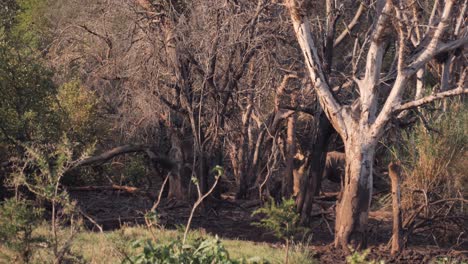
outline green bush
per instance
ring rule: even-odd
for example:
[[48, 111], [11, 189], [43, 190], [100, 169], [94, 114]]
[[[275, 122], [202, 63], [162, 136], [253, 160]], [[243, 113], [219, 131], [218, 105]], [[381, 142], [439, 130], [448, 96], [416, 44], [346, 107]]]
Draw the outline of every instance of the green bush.
[[148, 182], [146, 182], [147, 177], [145, 177], [147, 174], [147, 165], [145, 162], [144, 157], [138, 155], [133, 157], [132, 157], [126, 162], [126, 166], [123, 169], [123, 174], [124, 178], [123, 179], [124, 184], [126, 184], [134, 186], [140, 186]]
[[122, 263], [149, 264], [155, 263], [174, 264], [184, 263], [201, 264], [208, 263], [227, 264], [256, 263], [266, 263], [266, 262], [257, 258], [245, 260], [245, 259], [235, 260], [231, 259], [228, 252], [222, 244], [218, 237], [211, 239], [196, 239], [187, 244], [183, 244], [181, 239], [176, 239], [167, 244], [155, 245], [151, 240], [143, 241], [136, 241], [133, 245], [134, 249], [142, 249], [142, 252], [134, 256], [128, 257]]
[[300, 219], [300, 215], [296, 211], [295, 201], [292, 199], [287, 199], [283, 198], [282, 202], [278, 205], [272, 200], [268, 203], [266, 203], [264, 207], [260, 208], [253, 212], [253, 215], [263, 214], [265, 217], [261, 219], [259, 223], [254, 223], [254, 225], [259, 226], [272, 231], [276, 237], [287, 240], [299, 232], [303, 232], [307, 230], [299, 225]]
[[60, 118], [61, 130], [65, 132], [70, 139], [86, 144], [94, 142], [105, 135], [105, 125], [100, 120], [98, 116], [98, 99], [95, 94], [85, 87], [82, 84], [79, 80], [74, 79], [64, 84], [57, 88], [56, 102], [52, 109], [60, 114]]
[[275, 236], [286, 241], [286, 250], [285, 263], [288, 263], [289, 255], [289, 246], [295, 235], [300, 232], [307, 232], [306, 228], [300, 226], [300, 215], [296, 211], [296, 207], [294, 199], [287, 199], [283, 198], [282, 202], [278, 206], [272, 198], [270, 203], [266, 203], [265, 206], [254, 211], [252, 215], [262, 214], [266, 216], [257, 223], [253, 223], [253, 225], [259, 226], [267, 229], [273, 232]]
[[[5, 249], [12, 251], [15, 258], [20, 258], [24, 262], [28, 262], [32, 252], [32, 244], [40, 240], [39, 238], [34, 238], [32, 234], [33, 230], [37, 227], [41, 220], [42, 210], [34, 206], [30, 201], [22, 200], [17, 200], [13, 198], [0, 203], [0, 242], [4, 245]], [[0, 255], [0, 259], [5, 258], [10, 261], [12, 261], [8, 255], [4, 253]]]

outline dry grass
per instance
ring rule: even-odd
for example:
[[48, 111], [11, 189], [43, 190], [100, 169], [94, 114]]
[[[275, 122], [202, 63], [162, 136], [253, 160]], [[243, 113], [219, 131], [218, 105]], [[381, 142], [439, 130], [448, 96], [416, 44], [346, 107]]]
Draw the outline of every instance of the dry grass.
[[468, 212], [466, 201], [468, 197], [468, 152], [466, 147], [468, 142], [468, 109], [464, 103], [453, 104], [448, 111], [434, 115], [426, 114], [427, 125], [421, 124], [403, 135], [403, 139], [399, 147], [398, 157], [402, 162], [403, 172], [402, 189], [402, 208], [407, 221], [406, 226], [411, 228], [411, 232], [419, 232], [425, 234], [437, 245], [441, 244], [462, 245], [468, 241], [466, 234], [467, 229], [463, 219]]
[[423, 124], [418, 125], [414, 130], [404, 136], [403, 146], [406, 146], [400, 158], [402, 159], [405, 178], [403, 182], [403, 204], [404, 208], [412, 208], [423, 203], [427, 203], [432, 200], [467, 196], [468, 192], [465, 187], [468, 180], [468, 175], [466, 172], [468, 169], [468, 153], [466, 147], [468, 140], [468, 136], [465, 131], [468, 131], [468, 111], [463, 107], [451, 112], [447, 112], [434, 119], [431, 125], [432, 130], [428, 130]]

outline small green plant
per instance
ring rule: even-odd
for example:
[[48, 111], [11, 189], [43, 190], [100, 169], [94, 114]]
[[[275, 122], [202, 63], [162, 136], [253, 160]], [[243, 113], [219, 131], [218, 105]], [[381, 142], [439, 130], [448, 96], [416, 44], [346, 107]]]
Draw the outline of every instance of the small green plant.
[[7, 261], [14, 262], [14, 259], [19, 258], [22, 262], [27, 263], [31, 257], [32, 251], [32, 244], [41, 240], [37, 237], [33, 237], [32, 232], [39, 224], [41, 220], [41, 216], [43, 212], [42, 209], [35, 207], [30, 201], [12, 198], [1, 203], [0, 208], [0, 244], [2, 244], [9, 250], [13, 252], [14, 256], [12, 260], [7, 254], [0, 254], [0, 259], [5, 258]]
[[287, 199], [283, 198], [282, 202], [277, 205], [273, 199], [263, 207], [260, 208], [254, 211], [252, 215], [262, 214], [266, 216], [257, 223], [253, 223], [253, 225], [259, 226], [269, 230], [273, 232], [275, 236], [281, 239], [284, 239], [286, 243], [286, 256], [285, 263], [289, 263], [288, 262], [289, 245], [295, 234], [302, 232], [307, 232], [307, 229], [299, 225], [300, 220], [300, 216], [295, 210], [295, 201], [292, 199]]
[[305, 229], [299, 226], [300, 216], [295, 210], [295, 201], [292, 199], [285, 199], [283, 198], [282, 202], [278, 205], [272, 200], [264, 206], [254, 211], [252, 215], [262, 214], [266, 216], [261, 219], [259, 223], [253, 223], [253, 225], [259, 226], [267, 229], [273, 232], [275, 236], [281, 239], [285, 239], [290, 238], [300, 231], [304, 231]]
[[137, 250], [141, 248], [142, 252], [132, 257], [127, 257], [123, 262], [124, 264], [129, 263], [141, 264], [160, 263], [170, 264], [187, 263], [199, 264], [208, 263], [230, 264], [267, 263], [257, 258], [236, 260], [231, 259], [228, 252], [222, 244], [219, 238], [215, 237], [214, 239], [195, 239], [189, 243], [185, 243], [179, 238], [173, 240], [167, 244], [155, 245], [151, 240], [134, 242], [133, 248]]
[[361, 252], [357, 251], [354, 251], [354, 253], [346, 258], [347, 263], [350, 264], [383, 264], [386, 263], [382, 260], [374, 260], [368, 261], [367, 258], [369, 254], [369, 249], [368, 249]]

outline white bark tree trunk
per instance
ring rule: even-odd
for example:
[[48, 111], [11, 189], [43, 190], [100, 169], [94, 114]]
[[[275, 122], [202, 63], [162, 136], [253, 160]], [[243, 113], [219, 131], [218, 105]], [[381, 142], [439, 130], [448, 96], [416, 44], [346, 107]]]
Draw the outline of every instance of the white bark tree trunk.
[[368, 142], [364, 133], [356, 133], [351, 136], [349, 140], [345, 142], [346, 162], [344, 186], [340, 200], [337, 205], [336, 212], [335, 241], [335, 247], [341, 246], [343, 249], [347, 249], [347, 245], [352, 242], [356, 248], [361, 248], [366, 246], [367, 229], [368, 217], [372, 194], [373, 172], [373, 164], [376, 142]]

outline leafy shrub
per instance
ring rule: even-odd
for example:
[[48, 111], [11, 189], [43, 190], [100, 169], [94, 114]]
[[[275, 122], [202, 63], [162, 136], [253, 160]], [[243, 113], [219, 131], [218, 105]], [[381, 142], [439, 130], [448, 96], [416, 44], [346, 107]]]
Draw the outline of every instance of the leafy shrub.
[[231, 259], [228, 252], [222, 244], [218, 237], [213, 238], [215, 239], [196, 239], [188, 244], [183, 244], [181, 239], [176, 239], [167, 244], [155, 245], [150, 240], [146, 241], [136, 241], [133, 245], [134, 249], [142, 248], [142, 252], [138, 255], [126, 258], [123, 263], [147, 264], [154, 263], [176, 264], [183, 263], [203, 264], [206, 263], [232, 264], [251, 263], [267, 263], [257, 258], [248, 260], [244, 259], [236, 260]]
[[[42, 213], [42, 209], [36, 208], [30, 201], [22, 200], [17, 200], [13, 198], [4, 201], [0, 206], [0, 242], [8, 249], [12, 251], [24, 262], [28, 262], [32, 252], [31, 244], [35, 242], [39, 239], [32, 236], [33, 230], [37, 227], [40, 222]], [[6, 254], [4, 257], [9, 258]]]
[[9, 35], [0, 28], [0, 74], [0, 122], [2, 125], [2, 130], [0, 134], [0, 141], [12, 143], [6, 140], [12, 138], [23, 141], [28, 141], [32, 140], [41, 141], [55, 136], [57, 128], [55, 120], [56, 115], [51, 108], [56, 89], [52, 81], [52, 76], [51, 71], [41, 64], [39, 59], [35, 56], [30, 54], [30, 51], [15, 39], [11, 39]]
[[98, 100], [94, 93], [90, 91], [82, 85], [80, 81], [76, 80], [72, 80], [60, 86], [57, 90], [55, 110], [60, 113], [61, 123], [61, 129], [66, 132], [69, 137], [74, 140], [79, 142], [90, 143], [105, 135], [105, 129], [103, 124], [99, 121], [97, 109]]
[[282, 202], [278, 205], [272, 200], [263, 207], [260, 208], [253, 212], [253, 215], [263, 214], [265, 217], [261, 219], [259, 223], [254, 223], [254, 225], [262, 227], [269, 230], [273, 232], [275, 236], [281, 239], [288, 239], [293, 236], [297, 233], [303, 231], [307, 230], [299, 225], [300, 220], [300, 216], [295, 210], [295, 201], [292, 199], [287, 199], [283, 198]]
[[253, 223], [253, 225], [259, 226], [267, 229], [273, 232], [275, 236], [281, 239], [284, 239], [286, 243], [286, 250], [285, 263], [288, 263], [289, 253], [289, 245], [295, 234], [302, 232], [307, 232], [306, 228], [300, 227], [300, 215], [296, 211], [296, 207], [294, 199], [286, 199], [284, 197], [282, 201], [278, 206], [272, 198], [270, 203], [266, 203], [264, 207], [260, 208], [253, 212], [253, 215], [263, 214], [267, 217], [261, 219], [259, 223]]
[[[67, 256], [71, 242], [81, 225], [81, 218], [78, 213], [76, 206], [76, 202], [71, 199], [68, 193], [61, 185], [61, 181], [64, 175], [79, 162], [87, 157], [91, 149], [85, 150], [76, 160], [74, 157], [73, 148], [74, 144], [70, 142], [66, 136], [64, 136], [61, 143], [55, 144], [41, 145], [31, 146], [23, 145], [26, 152], [21, 166], [17, 167], [15, 173], [11, 174], [10, 184], [14, 184], [17, 187], [25, 187], [30, 193], [35, 195], [37, 199], [51, 205], [51, 237], [48, 241], [51, 245], [55, 258], [54, 262], [59, 263]], [[70, 236], [63, 242], [58, 234], [62, 224], [70, 224]]]
[[143, 177], [147, 175], [147, 165], [144, 159], [145, 158], [140, 155], [136, 155], [138, 156], [131, 157], [126, 163], [126, 165], [123, 169], [123, 173], [124, 177], [123, 181], [125, 185], [126, 184], [134, 186], [139, 186], [143, 185], [148, 178], [149, 177]]

